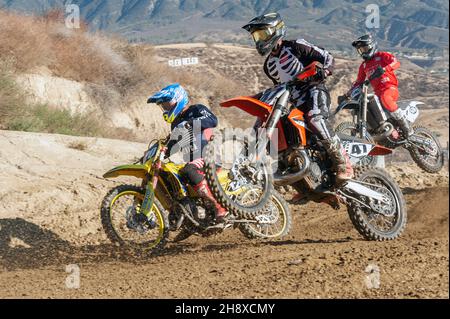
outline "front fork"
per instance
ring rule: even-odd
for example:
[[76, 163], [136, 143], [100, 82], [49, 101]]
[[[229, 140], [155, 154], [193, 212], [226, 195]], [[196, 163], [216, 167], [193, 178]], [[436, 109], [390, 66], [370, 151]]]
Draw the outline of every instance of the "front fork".
[[153, 170], [153, 175], [151, 175], [146, 184], [146, 190], [143, 203], [142, 204], [141, 213], [148, 217], [150, 217], [152, 207], [154, 203], [155, 197], [155, 191], [157, 187], [158, 183], [159, 176], [159, 172], [162, 166], [162, 161], [164, 158], [165, 152], [166, 151], [162, 150], [159, 158], [153, 165], [152, 172]]
[[288, 88], [281, 96], [278, 100], [270, 117], [265, 128], [266, 130], [265, 134], [262, 135], [264, 138], [261, 144], [258, 148], [258, 157], [260, 158], [266, 150], [267, 143], [272, 140], [278, 123], [283, 115], [284, 111], [285, 111], [289, 101], [290, 94], [290, 90]]
[[363, 98], [363, 102], [362, 106], [358, 115], [358, 121], [359, 125], [358, 129], [359, 133], [361, 139], [365, 139], [365, 138], [367, 134], [367, 117], [368, 97], [368, 86], [364, 85], [362, 89]]

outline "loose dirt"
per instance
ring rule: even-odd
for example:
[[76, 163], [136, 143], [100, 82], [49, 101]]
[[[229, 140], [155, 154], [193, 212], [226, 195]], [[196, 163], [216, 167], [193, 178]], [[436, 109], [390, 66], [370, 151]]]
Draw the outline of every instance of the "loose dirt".
[[[156, 256], [130, 256], [108, 242], [101, 229], [99, 210], [101, 199], [110, 187], [130, 180], [106, 181], [100, 176], [113, 165], [130, 163], [142, 154], [147, 145], [112, 140], [69, 137], [56, 135], [9, 132], [0, 131], [0, 298], [190, 298], [383, 298], [449, 298], [449, 279], [448, 168], [438, 175], [425, 175], [411, 163], [390, 168], [391, 174], [399, 180], [407, 200], [409, 220], [405, 233], [398, 241], [378, 243], [365, 241], [354, 229], [344, 209], [336, 211], [323, 204], [311, 204], [291, 207], [295, 223], [290, 234], [281, 240], [262, 242], [247, 240], [240, 232], [233, 230], [208, 238], [192, 237], [181, 243], [169, 243], [163, 254]], [[68, 289], [66, 267], [73, 264], [79, 265], [81, 278], [79, 289]], [[70, 144], [82, 141], [86, 146], [85, 150], [71, 149]]]

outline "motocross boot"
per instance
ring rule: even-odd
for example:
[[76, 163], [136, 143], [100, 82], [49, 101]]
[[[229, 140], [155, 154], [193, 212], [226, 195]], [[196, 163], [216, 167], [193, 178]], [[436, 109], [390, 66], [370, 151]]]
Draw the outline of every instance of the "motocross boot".
[[336, 183], [340, 184], [353, 178], [354, 174], [350, 159], [347, 153], [343, 147], [338, 136], [335, 136], [329, 140], [323, 140], [322, 142], [325, 147], [330, 158], [333, 163], [334, 168], [336, 171]]
[[408, 138], [414, 133], [412, 128], [411, 128], [410, 124], [404, 115], [402, 114], [400, 109], [397, 109], [397, 110], [391, 113], [392, 117], [396, 120], [397, 123], [400, 127], [402, 131], [405, 138]]
[[228, 213], [226, 209], [221, 206], [216, 200], [209, 187], [206, 180], [204, 178], [200, 183], [194, 186], [194, 189], [200, 197], [205, 199], [208, 200], [213, 203], [216, 209], [216, 221], [221, 222], [226, 217]]

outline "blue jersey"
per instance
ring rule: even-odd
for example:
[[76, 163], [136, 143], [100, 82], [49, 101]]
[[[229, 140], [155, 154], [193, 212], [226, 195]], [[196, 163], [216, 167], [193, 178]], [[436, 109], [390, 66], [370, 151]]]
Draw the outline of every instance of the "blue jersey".
[[[170, 141], [168, 144], [168, 154], [173, 154], [183, 149], [183, 158], [185, 162], [190, 162], [202, 157], [203, 148], [207, 145], [209, 138], [207, 132], [218, 126], [218, 119], [207, 107], [201, 104], [196, 104], [191, 106], [178, 116], [171, 125], [171, 136]], [[187, 123], [189, 128], [190, 129], [185, 129]]]

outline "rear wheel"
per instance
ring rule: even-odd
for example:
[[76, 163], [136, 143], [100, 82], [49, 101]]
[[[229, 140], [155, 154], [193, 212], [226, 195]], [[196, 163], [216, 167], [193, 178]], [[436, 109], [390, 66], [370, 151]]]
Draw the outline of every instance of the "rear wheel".
[[[383, 194], [386, 199], [386, 203], [378, 203], [374, 202], [370, 205], [377, 209], [371, 209], [353, 200], [348, 207], [348, 214], [353, 224], [359, 233], [367, 240], [382, 241], [394, 240], [400, 236], [406, 227], [407, 219], [407, 212], [405, 200], [398, 185], [389, 175], [385, 170], [378, 168], [360, 167], [355, 170], [355, 180], [366, 183], [363, 185]], [[368, 202], [363, 198], [359, 198], [363, 202]]]
[[156, 252], [161, 250], [164, 246], [169, 235], [169, 224], [167, 215], [162, 207], [156, 199], [148, 216], [143, 215], [140, 211], [144, 196], [145, 191], [140, 187], [132, 185], [121, 185], [111, 190], [105, 197], [102, 203], [101, 210], [101, 221], [105, 232], [109, 240], [117, 245], [135, 250], [149, 252]]
[[[204, 151], [205, 171], [205, 177], [217, 201], [225, 208], [239, 217], [251, 219], [258, 213], [263, 211], [271, 198], [273, 190], [273, 177], [270, 168], [269, 162], [265, 157], [256, 160], [254, 151], [252, 154], [248, 135], [243, 134], [243, 132], [238, 130], [226, 130], [214, 138], [207, 146]], [[259, 189], [260, 191], [257, 197], [253, 202], [244, 204], [239, 202], [237, 198], [242, 189]]]
[[429, 141], [430, 145], [423, 145], [415, 144], [408, 148], [412, 158], [419, 167], [425, 171], [429, 173], [435, 173], [439, 172], [442, 168], [444, 164], [444, 158], [441, 146], [438, 139], [433, 132], [426, 128], [421, 126], [417, 126], [413, 128], [414, 132], [414, 135], [425, 139]]

